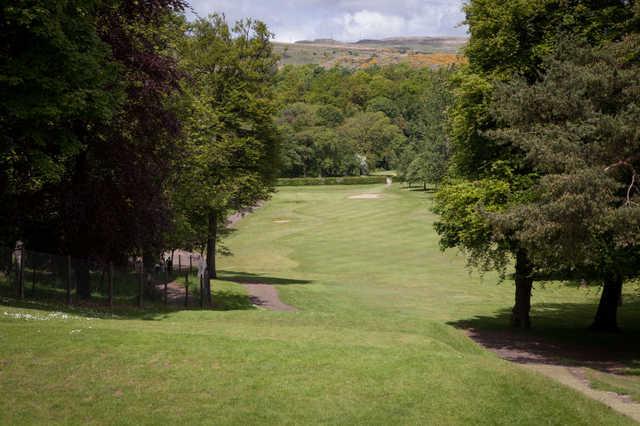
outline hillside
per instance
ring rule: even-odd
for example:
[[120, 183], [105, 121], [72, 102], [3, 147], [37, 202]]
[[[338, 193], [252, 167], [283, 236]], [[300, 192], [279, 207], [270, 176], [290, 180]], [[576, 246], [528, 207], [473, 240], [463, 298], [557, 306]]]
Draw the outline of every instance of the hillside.
[[289, 65], [317, 64], [324, 67], [343, 66], [349, 68], [364, 68], [374, 65], [384, 65], [402, 63], [406, 63], [416, 67], [435, 67], [464, 62], [461, 51], [466, 42], [466, 38], [456, 37], [400, 37], [376, 40], [370, 39], [362, 40], [352, 43], [347, 43], [329, 39], [304, 40], [293, 43], [275, 43], [276, 51], [281, 57], [280, 65]]

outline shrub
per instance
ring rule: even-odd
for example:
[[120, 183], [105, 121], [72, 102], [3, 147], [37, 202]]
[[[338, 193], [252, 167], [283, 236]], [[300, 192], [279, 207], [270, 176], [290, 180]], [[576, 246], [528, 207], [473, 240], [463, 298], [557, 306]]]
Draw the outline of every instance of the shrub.
[[351, 176], [349, 177], [335, 177], [313, 178], [282, 178], [277, 180], [276, 186], [303, 186], [326, 185], [354, 185], [377, 184], [385, 184], [387, 176]]

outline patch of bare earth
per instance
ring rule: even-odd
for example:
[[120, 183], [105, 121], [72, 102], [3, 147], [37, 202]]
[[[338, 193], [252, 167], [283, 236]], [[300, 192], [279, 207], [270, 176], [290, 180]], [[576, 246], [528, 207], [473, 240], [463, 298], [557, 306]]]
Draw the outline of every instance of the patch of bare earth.
[[277, 289], [273, 285], [254, 283], [249, 284], [242, 284], [248, 292], [251, 300], [254, 305], [270, 310], [277, 311], [293, 312], [298, 310], [294, 307], [286, 304], [281, 301], [278, 295]]
[[506, 360], [519, 364], [528, 369], [544, 375], [587, 396], [604, 404], [620, 413], [640, 422], [640, 403], [634, 402], [630, 397], [612, 392], [593, 389], [585, 373], [586, 368], [596, 369], [605, 373], [612, 374], [622, 371], [625, 366], [616, 360], [621, 359], [617, 353], [609, 348], [588, 348], [552, 343], [531, 335], [508, 331], [467, 329], [468, 336], [482, 346]]
[[[200, 301], [191, 293], [191, 289], [193, 289], [194, 283], [191, 284], [188, 296], [185, 287], [175, 282], [167, 283], [167, 304], [171, 306], [188, 307], [196, 307], [200, 306]], [[157, 292], [164, 297], [164, 284], [159, 284], [155, 286]]]

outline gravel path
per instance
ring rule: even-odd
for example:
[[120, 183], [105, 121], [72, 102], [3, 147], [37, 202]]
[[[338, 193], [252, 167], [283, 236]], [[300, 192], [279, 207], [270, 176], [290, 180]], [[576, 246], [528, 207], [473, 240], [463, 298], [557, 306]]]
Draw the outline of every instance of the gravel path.
[[281, 301], [278, 295], [277, 289], [274, 286], [266, 284], [242, 284], [247, 290], [250, 295], [250, 298], [253, 304], [274, 311], [284, 311], [291, 312], [298, 310], [294, 307], [286, 304]]
[[467, 331], [468, 336], [482, 346], [506, 360], [520, 365], [529, 370], [542, 374], [571, 388], [594, 400], [598, 401], [640, 423], [640, 403], [633, 401], [630, 397], [612, 392], [593, 389], [585, 374], [585, 368], [590, 368], [610, 374], [614, 374], [625, 367], [618, 359], [625, 359], [610, 348], [603, 348], [587, 350], [579, 347], [561, 346], [530, 335], [506, 331], [491, 331], [471, 329]]

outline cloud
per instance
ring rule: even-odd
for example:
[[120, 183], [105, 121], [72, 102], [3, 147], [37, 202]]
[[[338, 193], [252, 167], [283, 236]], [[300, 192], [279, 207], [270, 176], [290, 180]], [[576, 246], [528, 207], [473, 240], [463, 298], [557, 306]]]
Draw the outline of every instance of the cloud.
[[374, 34], [379, 34], [382, 30], [388, 35], [396, 35], [403, 32], [407, 26], [407, 22], [403, 17], [383, 14], [379, 12], [366, 10], [362, 10], [355, 13], [346, 13], [341, 16], [334, 18], [332, 21], [340, 31], [337, 38], [344, 40], [350, 40], [367, 38]]
[[294, 41], [302, 39], [331, 38], [346, 41], [353, 41], [363, 38], [380, 38], [398, 36], [429, 36], [466, 35], [466, 28], [459, 25], [463, 20], [462, 0], [192, 0], [192, 6], [199, 16], [205, 16], [213, 12], [224, 13], [230, 21], [248, 17], [263, 20], [276, 35], [278, 41]]

